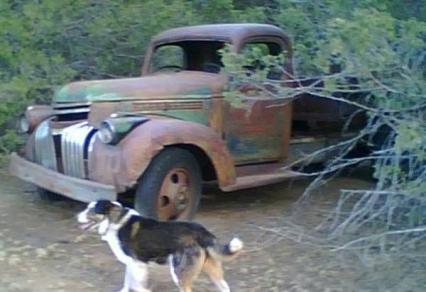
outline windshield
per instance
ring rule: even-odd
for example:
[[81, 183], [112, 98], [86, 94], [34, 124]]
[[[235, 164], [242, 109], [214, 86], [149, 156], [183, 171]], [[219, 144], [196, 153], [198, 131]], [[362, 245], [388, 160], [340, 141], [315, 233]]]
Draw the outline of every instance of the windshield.
[[194, 71], [200, 71], [212, 73], [219, 73], [223, 65], [221, 61], [221, 57], [218, 51], [224, 47], [224, 43], [216, 41], [183, 41], [185, 42], [170, 43], [156, 47], [150, 66], [150, 72], [187, 70]]

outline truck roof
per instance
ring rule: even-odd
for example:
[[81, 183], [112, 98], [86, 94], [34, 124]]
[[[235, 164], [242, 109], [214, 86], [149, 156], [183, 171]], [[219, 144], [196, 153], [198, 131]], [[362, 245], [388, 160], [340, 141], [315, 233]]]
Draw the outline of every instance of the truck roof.
[[249, 37], [264, 36], [270, 36], [282, 38], [287, 44], [289, 41], [289, 37], [285, 34], [283, 30], [273, 25], [252, 23], [235, 23], [233, 24], [215, 24], [191, 26], [176, 28], [165, 31], [155, 36], [152, 40], [153, 44], [158, 44], [183, 41], [185, 40], [212, 41], [223, 41], [238, 44], [243, 40]]

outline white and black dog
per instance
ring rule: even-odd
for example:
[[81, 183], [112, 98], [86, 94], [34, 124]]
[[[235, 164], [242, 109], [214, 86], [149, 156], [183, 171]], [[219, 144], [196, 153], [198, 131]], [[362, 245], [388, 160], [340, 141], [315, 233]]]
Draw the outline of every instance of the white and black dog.
[[182, 292], [192, 292], [192, 283], [201, 271], [205, 271], [218, 289], [223, 292], [231, 290], [224, 278], [224, 274], [221, 262], [231, 260], [243, 249], [243, 242], [237, 238], [232, 239], [228, 244], [223, 245], [219, 244], [215, 236], [202, 226], [192, 222], [163, 222], [143, 217], [139, 213], [132, 209], [124, 207], [119, 203], [105, 200], [99, 200], [88, 204], [87, 208], [78, 215], [78, 221], [84, 230], [93, 230], [97, 227], [102, 239], [107, 241], [112, 251], [119, 261], [127, 266], [122, 292], [132, 291], [147, 291], [147, 263], [154, 262], [161, 264], [169, 264], [172, 279]]

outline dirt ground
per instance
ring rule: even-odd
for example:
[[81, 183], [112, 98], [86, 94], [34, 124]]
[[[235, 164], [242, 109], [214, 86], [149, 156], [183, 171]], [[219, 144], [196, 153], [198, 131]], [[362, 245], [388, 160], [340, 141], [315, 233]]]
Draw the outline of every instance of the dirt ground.
[[[291, 213], [292, 205], [309, 182], [302, 180], [249, 190], [229, 193], [211, 190], [204, 195], [201, 208], [196, 219], [210, 229], [225, 241], [237, 234], [246, 244], [246, 251], [241, 257], [225, 266], [227, 279], [232, 291], [425, 291], [424, 271], [417, 270], [419, 282], [410, 277], [391, 277], [393, 272], [402, 268], [392, 265], [387, 269], [378, 271], [363, 267], [356, 261], [344, 260], [337, 254], [305, 244], [299, 244], [287, 239], [277, 241], [275, 236], [258, 227], [278, 225], [284, 216]], [[67, 201], [48, 204], [39, 200], [32, 187], [0, 171], [0, 292], [7, 291], [116, 291], [121, 288], [124, 268], [115, 259], [104, 242], [94, 234], [82, 234], [75, 224], [75, 214], [84, 208], [84, 204]], [[342, 177], [322, 189], [324, 199], [315, 204], [332, 205], [338, 189], [342, 187], [362, 187], [368, 185], [367, 181], [352, 177]], [[167, 267], [152, 265], [150, 269], [150, 285], [153, 291], [177, 291], [171, 280]], [[206, 276], [201, 276], [195, 284], [194, 291], [215, 291]], [[311, 212], [305, 216], [305, 223], [314, 227], [320, 221], [321, 213]]]

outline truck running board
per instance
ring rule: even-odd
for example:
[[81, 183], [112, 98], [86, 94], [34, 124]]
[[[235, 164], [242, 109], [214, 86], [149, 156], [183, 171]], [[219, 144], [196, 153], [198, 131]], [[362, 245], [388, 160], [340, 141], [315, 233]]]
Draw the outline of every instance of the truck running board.
[[239, 190], [249, 188], [261, 186], [281, 182], [290, 179], [300, 177], [302, 176], [302, 173], [289, 170], [284, 171], [278, 171], [273, 173], [261, 174], [248, 175], [237, 177], [235, 184], [228, 186], [220, 188], [226, 192]]

